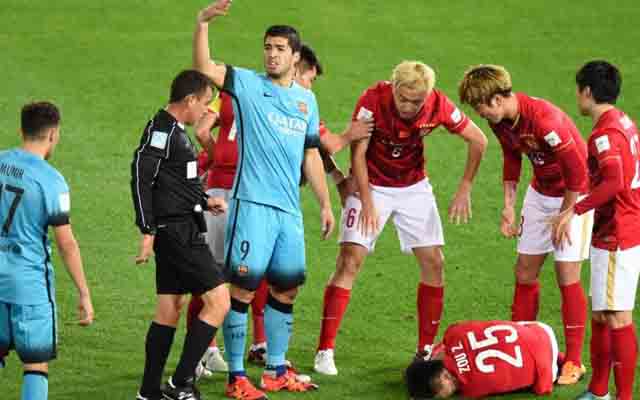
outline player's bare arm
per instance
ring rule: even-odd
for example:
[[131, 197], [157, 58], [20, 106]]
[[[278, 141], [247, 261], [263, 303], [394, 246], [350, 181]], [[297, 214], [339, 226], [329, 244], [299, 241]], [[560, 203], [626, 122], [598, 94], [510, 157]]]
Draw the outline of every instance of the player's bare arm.
[[71, 225], [68, 224], [55, 227], [54, 232], [56, 243], [67, 270], [78, 292], [78, 306], [79, 318], [78, 323], [83, 326], [88, 326], [93, 322], [94, 314], [90, 293], [84, 272], [82, 262], [79, 246], [72, 232]]
[[471, 203], [471, 192], [474, 179], [476, 175], [487, 145], [487, 139], [483, 132], [471, 121], [459, 135], [467, 142], [468, 148], [468, 154], [464, 172], [457, 191], [449, 207], [449, 222], [459, 224], [461, 221], [466, 224], [472, 216]]
[[374, 205], [369, 185], [369, 180], [366, 161], [366, 153], [370, 139], [366, 138], [352, 144], [351, 153], [351, 162], [353, 175], [359, 192], [362, 205], [357, 227], [364, 235], [375, 234], [378, 230], [378, 215]]
[[226, 65], [222, 63], [215, 63], [211, 58], [209, 44], [208, 30], [209, 24], [216, 18], [226, 15], [231, 5], [232, 0], [217, 0], [199, 12], [197, 18], [193, 41], [193, 65], [195, 69], [209, 76], [213, 81], [217, 88], [221, 88], [224, 84], [226, 73]]
[[364, 119], [362, 120], [352, 121], [347, 128], [342, 134], [335, 134], [331, 132], [328, 132], [321, 137], [321, 144], [324, 149], [331, 154], [335, 154], [351, 143], [358, 140], [370, 137], [374, 128], [374, 123], [373, 119]]
[[515, 204], [517, 196], [517, 186], [518, 182], [514, 181], [503, 181], [504, 199], [504, 207], [501, 216], [501, 224], [500, 229], [502, 234], [507, 238], [512, 238], [518, 236], [518, 229], [516, 226]]
[[335, 221], [332, 211], [329, 193], [325, 177], [323, 164], [318, 149], [306, 149], [303, 164], [303, 171], [309, 182], [310, 186], [316, 197], [319, 203], [321, 211], [322, 238], [327, 239], [334, 229]]

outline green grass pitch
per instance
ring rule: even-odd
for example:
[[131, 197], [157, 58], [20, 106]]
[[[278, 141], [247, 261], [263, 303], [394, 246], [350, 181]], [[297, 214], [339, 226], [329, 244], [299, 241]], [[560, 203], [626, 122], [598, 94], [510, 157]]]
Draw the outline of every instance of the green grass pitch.
[[[59, 315], [59, 358], [50, 367], [50, 399], [134, 399], [142, 372], [145, 334], [154, 309], [153, 263], [140, 268], [132, 264], [139, 240], [129, 193], [129, 163], [145, 122], [167, 101], [169, 84], [179, 70], [190, 66], [192, 31], [197, 10], [206, 4], [206, 0], [100, 0], [89, 2], [74, 0], [42, 1], [6, 0], [0, 1], [0, 149], [18, 145], [19, 108], [27, 101], [47, 98], [61, 106], [63, 114], [62, 139], [52, 163], [65, 175], [72, 189], [72, 221], [82, 251], [96, 311], [96, 323], [87, 330], [75, 325], [75, 291], [56, 255]], [[591, 122], [576, 115], [574, 73], [587, 60], [604, 57], [620, 66], [625, 81], [620, 106], [636, 120], [640, 120], [640, 32], [633, 23], [640, 17], [636, 0], [608, 2], [558, 0], [488, 2], [484, 1], [407, 0], [400, 2], [377, 0], [237, 0], [229, 16], [214, 23], [210, 30], [213, 57], [231, 64], [262, 69], [261, 40], [266, 26], [282, 22], [298, 27], [304, 39], [315, 48], [327, 71], [315, 87], [322, 115], [332, 130], [342, 130], [361, 91], [377, 80], [387, 79], [393, 66], [403, 59], [419, 59], [433, 66], [438, 74], [437, 86], [456, 101], [456, 85], [467, 65], [487, 62], [505, 65], [512, 73], [515, 89], [554, 101], [573, 117], [586, 138]], [[298, 396], [313, 399], [406, 399], [400, 373], [411, 357], [416, 341], [415, 299], [418, 271], [415, 259], [401, 254], [395, 233], [388, 226], [360, 275], [338, 340], [337, 359], [340, 375], [334, 378], [315, 376], [321, 387], [319, 392]], [[498, 227], [502, 199], [500, 149], [484, 121], [472, 116], [491, 141], [473, 190], [473, 221], [461, 227], [444, 222], [447, 288], [442, 329], [457, 320], [508, 318], [512, 292], [515, 243], [501, 238]], [[302, 194], [306, 228], [309, 279], [296, 304], [294, 336], [288, 356], [304, 372], [310, 372], [320, 324], [323, 288], [335, 265], [336, 239], [320, 242], [318, 208], [308, 188]], [[440, 130], [426, 139], [427, 165], [443, 217], [456, 188], [466, 155], [464, 142]], [[551, 264], [544, 268], [541, 317], [561, 333], [559, 296]], [[8, 368], [0, 371], [0, 399], [19, 399], [20, 365], [15, 355], [10, 355]], [[225, 376], [219, 375], [199, 385], [206, 398], [221, 398]], [[572, 388], [558, 388], [550, 398], [570, 399], [583, 390], [586, 381]], [[181, 327], [167, 369], [173, 371], [184, 334]], [[340, 217], [337, 193], [332, 189], [335, 217]], [[341, 166], [347, 168], [348, 153], [338, 156]], [[523, 393], [501, 397], [515, 399], [534, 397]], [[261, 371], [251, 367], [248, 374], [257, 379]], [[273, 394], [272, 399], [294, 398], [289, 394]], [[583, 280], [588, 283], [588, 265], [584, 265]], [[588, 363], [588, 337], [583, 356]], [[523, 183], [531, 171], [527, 166]]]

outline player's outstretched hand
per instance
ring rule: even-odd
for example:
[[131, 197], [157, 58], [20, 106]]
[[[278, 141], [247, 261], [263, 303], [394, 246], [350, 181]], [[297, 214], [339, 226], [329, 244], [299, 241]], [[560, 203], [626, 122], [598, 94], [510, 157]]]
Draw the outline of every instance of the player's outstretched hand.
[[219, 16], [225, 16], [227, 13], [232, 3], [232, 0], [217, 0], [209, 5], [209, 6], [201, 10], [198, 15], [198, 23], [208, 23], [213, 19]]
[[551, 218], [549, 222], [552, 226], [552, 241], [555, 247], [562, 249], [567, 243], [570, 247], [572, 243], [569, 232], [570, 228], [570, 224], [571, 220], [574, 215], [573, 207], [570, 207], [557, 215]]
[[323, 240], [328, 239], [332, 232], [335, 226], [335, 219], [331, 207], [323, 207], [321, 210], [322, 235]]
[[450, 223], [460, 224], [460, 222], [467, 223], [472, 218], [471, 203], [471, 194], [470, 187], [465, 185], [460, 187], [456, 193], [450, 205], [448, 212]]
[[515, 225], [515, 209], [512, 207], [507, 207], [503, 209], [501, 217], [501, 225], [500, 230], [504, 237], [508, 238], [512, 238], [518, 236], [518, 231]]
[[342, 207], [345, 207], [346, 200], [349, 196], [354, 195], [358, 196], [356, 192], [357, 190], [357, 186], [354, 177], [350, 175], [344, 178], [338, 185], [337, 183], [337, 189], [339, 194]]
[[378, 230], [378, 215], [374, 205], [372, 204], [367, 204], [363, 203], [359, 216], [358, 221], [357, 229], [365, 236], [374, 235]]
[[147, 263], [153, 252], [154, 236], [155, 235], [143, 234], [142, 239], [140, 243], [140, 247], [139, 252], [135, 259], [135, 263], [138, 264]]
[[366, 118], [351, 122], [346, 132], [345, 133], [345, 137], [348, 143], [362, 139], [370, 137], [373, 132], [375, 126], [373, 118]]
[[209, 197], [207, 200], [208, 210], [217, 216], [218, 215], [222, 214], [227, 211], [228, 206], [226, 202], [223, 197]]
[[93, 323], [94, 315], [94, 311], [91, 300], [90, 295], [80, 295], [78, 305], [79, 319], [78, 324], [82, 326], [88, 326]]

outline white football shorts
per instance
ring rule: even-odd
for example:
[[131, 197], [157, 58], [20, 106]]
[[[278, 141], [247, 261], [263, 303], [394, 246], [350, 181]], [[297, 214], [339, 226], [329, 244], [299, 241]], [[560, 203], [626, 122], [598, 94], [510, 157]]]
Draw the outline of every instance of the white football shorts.
[[562, 248], [554, 248], [552, 241], [552, 229], [549, 220], [558, 214], [564, 198], [546, 196], [541, 194], [529, 186], [525, 196], [521, 212], [521, 219], [520, 234], [517, 246], [518, 253], [529, 255], [539, 255], [553, 252], [555, 261], [568, 262], [579, 262], [588, 258], [593, 224], [593, 211], [572, 218], [569, 234], [572, 242], [570, 246], [566, 242]]
[[435, 198], [427, 178], [411, 186], [398, 188], [394, 187], [385, 187], [370, 185], [373, 201], [378, 214], [379, 231], [374, 234], [365, 237], [358, 228], [358, 221], [361, 209], [361, 203], [359, 198], [355, 196], [348, 197], [345, 206], [342, 211], [340, 236], [339, 243], [354, 243], [364, 246], [371, 253], [375, 247], [375, 243], [389, 218], [393, 220], [403, 253], [411, 253], [413, 248], [436, 246], [444, 245], [443, 230]]
[[[228, 218], [228, 213], [224, 213], [216, 216], [207, 210], [204, 214], [207, 227], [206, 239], [216, 263], [220, 264], [224, 264], [224, 255], [225, 228]], [[232, 190], [217, 188], [207, 189], [207, 194], [212, 197], [223, 197], [228, 204]]]
[[591, 278], [590, 287], [592, 307], [592, 311], [629, 311], [634, 309], [636, 292], [640, 273], [640, 245], [629, 249], [613, 251], [598, 248], [591, 246]]

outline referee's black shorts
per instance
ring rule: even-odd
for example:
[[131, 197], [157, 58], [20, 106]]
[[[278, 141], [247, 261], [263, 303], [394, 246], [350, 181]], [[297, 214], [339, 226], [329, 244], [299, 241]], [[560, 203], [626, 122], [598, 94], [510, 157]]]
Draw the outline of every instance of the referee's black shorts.
[[176, 295], [190, 293], [196, 295], [200, 295], [220, 285], [225, 283], [224, 274], [221, 266], [217, 265], [205, 240], [204, 235], [200, 233], [194, 218], [186, 217], [177, 220], [165, 221], [159, 221], [154, 243], [154, 248], [156, 264], [156, 286], [157, 294], [172, 294]]

